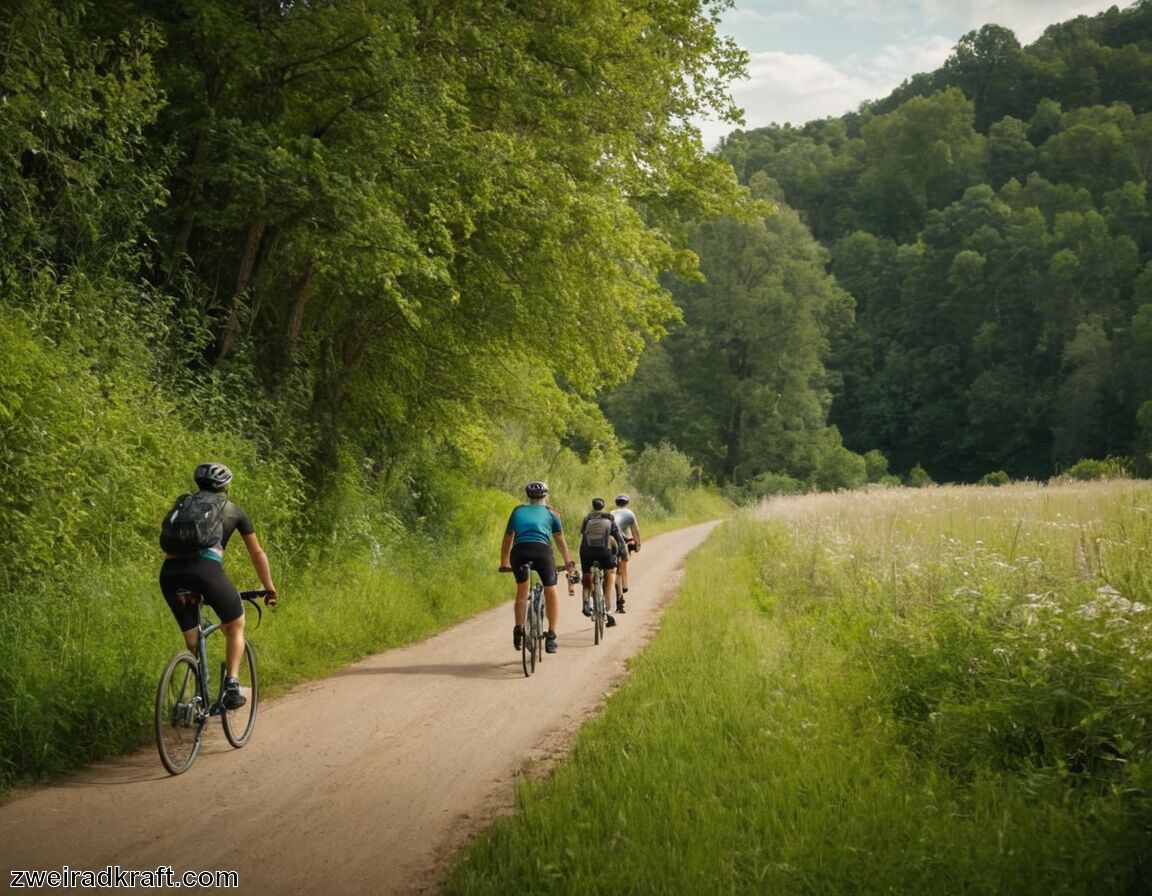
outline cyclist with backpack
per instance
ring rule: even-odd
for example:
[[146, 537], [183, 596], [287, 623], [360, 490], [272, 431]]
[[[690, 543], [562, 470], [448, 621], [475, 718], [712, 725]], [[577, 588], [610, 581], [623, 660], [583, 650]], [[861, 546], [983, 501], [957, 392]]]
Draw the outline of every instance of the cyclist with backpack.
[[228, 486], [232, 479], [232, 472], [223, 464], [208, 462], [196, 467], [193, 476], [199, 492], [179, 497], [162, 524], [160, 542], [166, 556], [159, 574], [160, 587], [190, 650], [195, 651], [198, 633], [196, 605], [187, 603], [186, 593], [198, 594], [217, 614], [226, 639], [224, 706], [230, 710], [242, 707], [247, 700], [240, 690], [237, 674], [244, 649], [244, 611], [239, 592], [225, 571], [223, 563], [225, 549], [233, 533], [239, 531], [254, 569], [268, 595], [264, 599], [266, 605], [275, 606], [277, 598], [268, 560], [247, 514], [227, 497]]
[[[604, 510], [605, 500], [596, 496], [592, 501], [592, 511], [586, 515], [581, 524], [581, 540], [579, 552], [582, 575], [583, 597], [583, 616], [591, 616], [592, 608], [590, 591], [592, 564], [597, 561], [604, 573], [604, 593], [609, 596], [613, 593], [617, 564], [617, 552], [623, 549], [626, 540], [617, 525], [613, 514]], [[615, 619], [609, 614], [605, 625], [615, 626]]]
[[559, 515], [547, 505], [548, 486], [540, 481], [531, 481], [524, 488], [529, 503], [518, 505], [510, 514], [501, 548], [501, 571], [513, 571], [516, 582], [513, 640], [514, 648], [519, 652], [523, 636], [523, 628], [527, 607], [530, 572], [524, 565], [531, 562], [539, 577], [544, 590], [548, 629], [545, 638], [545, 651], [550, 654], [557, 652], [556, 632], [559, 610], [556, 564], [551, 545], [554, 539], [563, 557], [567, 570], [572, 571], [575, 567], [563, 532]]
[[624, 536], [626, 547], [622, 547], [619, 554], [619, 571], [621, 590], [621, 594], [617, 601], [616, 608], [617, 613], [625, 613], [623, 594], [628, 592], [628, 578], [627, 571], [630, 553], [639, 552], [641, 545], [640, 535], [635, 514], [628, 506], [630, 502], [630, 496], [626, 494], [620, 494], [615, 499], [616, 509], [613, 514], [618, 528]]

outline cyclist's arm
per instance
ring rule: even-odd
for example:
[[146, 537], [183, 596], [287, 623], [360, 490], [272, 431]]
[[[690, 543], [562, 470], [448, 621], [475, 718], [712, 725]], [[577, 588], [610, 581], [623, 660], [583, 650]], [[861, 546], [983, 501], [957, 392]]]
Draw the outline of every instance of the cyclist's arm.
[[277, 594], [270, 570], [270, 564], [256, 534], [254, 532], [242, 535], [253, 566], [263, 586], [269, 593], [265, 598], [265, 604], [271, 606], [277, 604]]
[[501, 558], [500, 567], [511, 567], [510, 553], [514, 538], [514, 533], [508, 530], [504, 536], [501, 547]]
[[630, 528], [635, 546], [635, 550], [638, 551], [641, 545], [641, 540], [638, 525], [634, 522]]
[[570, 551], [565, 537], [563, 532], [554, 532], [553, 535], [555, 541], [560, 550], [565, 563], [566, 567], [571, 568], [575, 566], [574, 562], [571, 558]]

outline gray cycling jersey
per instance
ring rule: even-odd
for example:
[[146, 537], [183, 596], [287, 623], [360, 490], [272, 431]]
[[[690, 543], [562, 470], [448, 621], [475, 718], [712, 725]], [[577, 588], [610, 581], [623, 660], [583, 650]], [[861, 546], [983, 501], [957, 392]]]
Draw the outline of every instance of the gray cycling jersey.
[[625, 507], [616, 509], [613, 513], [617, 526], [627, 540], [632, 540], [633, 536], [631, 532], [631, 527], [637, 523], [635, 514], [630, 509]]

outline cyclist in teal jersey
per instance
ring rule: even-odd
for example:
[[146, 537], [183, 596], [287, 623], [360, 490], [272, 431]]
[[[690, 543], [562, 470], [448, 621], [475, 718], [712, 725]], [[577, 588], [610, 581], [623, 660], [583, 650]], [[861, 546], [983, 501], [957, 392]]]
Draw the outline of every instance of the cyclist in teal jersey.
[[513, 570], [516, 581], [513, 640], [515, 649], [520, 651], [527, 605], [530, 575], [524, 565], [530, 562], [537, 573], [544, 588], [546, 610], [549, 626], [545, 641], [545, 651], [554, 654], [557, 650], [555, 627], [558, 621], [559, 597], [557, 590], [557, 572], [552, 547], [553, 539], [562, 554], [568, 572], [575, 569], [558, 515], [545, 504], [548, 488], [544, 482], [534, 481], [528, 483], [525, 490], [529, 503], [516, 506], [510, 515], [501, 547], [501, 568]]

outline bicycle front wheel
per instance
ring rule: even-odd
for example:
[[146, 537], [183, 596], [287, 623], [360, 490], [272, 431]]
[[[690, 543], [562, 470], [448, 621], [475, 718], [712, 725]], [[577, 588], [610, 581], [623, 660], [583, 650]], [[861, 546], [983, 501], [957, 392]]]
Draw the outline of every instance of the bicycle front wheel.
[[251, 643], [245, 640], [244, 645], [244, 652], [238, 671], [241, 693], [246, 699], [245, 704], [237, 709], [222, 711], [222, 720], [225, 736], [232, 747], [239, 748], [245, 745], [251, 737], [255, 725], [258, 707], [258, 683], [255, 653]]
[[191, 654], [181, 653], [171, 659], [162, 674], [157, 691], [155, 725], [157, 747], [161, 761], [170, 774], [178, 775], [190, 767], [198, 753], [207, 716], [207, 709], [202, 698], [200, 669]]

